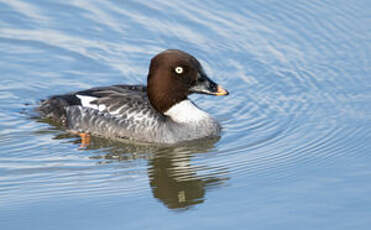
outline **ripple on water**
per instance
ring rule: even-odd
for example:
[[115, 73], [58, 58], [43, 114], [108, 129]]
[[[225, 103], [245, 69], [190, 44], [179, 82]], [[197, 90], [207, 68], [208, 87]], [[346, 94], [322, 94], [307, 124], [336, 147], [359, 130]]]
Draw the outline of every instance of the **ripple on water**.
[[[0, 52], [4, 59], [0, 61], [8, 72], [0, 80], [0, 142], [4, 153], [0, 159], [0, 200], [12, 202], [34, 201], [58, 197], [129, 196], [145, 196], [150, 188], [154, 197], [170, 208], [185, 208], [203, 202], [207, 189], [223, 185], [231, 177], [251, 178], [259, 174], [269, 175], [274, 171], [276, 177], [286, 177], [298, 167], [328, 164], [347, 154], [355, 158], [369, 144], [370, 134], [364, 126], [370, 123], [370, 114], [365, 105], [369, 105], [370, 82], [365, 80], [369, 70], [368, 54], [371, 50], [364, 43], [369, 33], [362, 20], [368, 15], [357, 17], [361, 5], [349, 2], [339, 7], [330, 3], [309, 1], [296, 4], [273, 2], [266, 9], [257, 2], [245, 2], [237, 6], [227, 2], [210, 4], [206, 1], [190, 4], [161, 1], [157, 3], [132, 3], [76, 1], [56, 4], [51, 2], [40, 5], [18, 1], [9, 1], [1, 4], [13, 13], [0, 18], [6, 22], [0, 29]], [[120, 82], [131, 83], [144, 82], [150, 57], [159, 51], [170, 46], [185, 49], [200, 59], [208, 74], [232, 93], [226, 98], [195, 97], [196, 103], [221, 121], [224, 128], [221, 140], [203, 141], [188, 146], [164, 147], [147, 147], [96, 139], [86, 148], [80, 148], [79, 138], [20, 113], [22, 103], [33, 103], [47, 95], [100, 85], [106, 85]], [[15, 14], [21, 22], [28, 21], [30, 26], [11, 26]], [[46, 11], [45, 7], [69, 9]], [[170, 15], [163, 17], [164, 8]]]

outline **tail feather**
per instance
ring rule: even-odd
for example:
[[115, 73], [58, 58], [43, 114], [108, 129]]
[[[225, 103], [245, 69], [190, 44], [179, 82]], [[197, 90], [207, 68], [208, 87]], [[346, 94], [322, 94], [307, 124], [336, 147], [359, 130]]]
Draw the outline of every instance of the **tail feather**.
[[36, 109], [40, 113], [43, 118], [47, 118], [63, 124], [66, 125], [66, 111], [65, 107], [68, 106], [76, 105], [80, 105], [80, 100], [74, 95], [58, 95], [42, 101], [40, 106]]

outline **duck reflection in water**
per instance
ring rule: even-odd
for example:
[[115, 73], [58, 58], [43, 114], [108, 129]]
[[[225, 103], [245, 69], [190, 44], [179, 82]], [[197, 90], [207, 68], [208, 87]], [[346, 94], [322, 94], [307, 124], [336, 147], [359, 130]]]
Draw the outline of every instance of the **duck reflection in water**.
[[[198, 164], [192, 164], [192, 159], [197, 154], [209, 152], [214, 148], [214, 145], [220, 138], [206, 139], [191, 142], [176, 146], [139, 145], [130, 143], [124, 143], [95, 137], [91, 137], [89, 145], [83, 148], [87, 150], [96, 150], [101, 149], [104, 153], [101, 155], [92, 156], [91, 158], [99, 161], [100, 165], [119, 161], [124, 162], [139, 159], [146, 159], [148, 162], [148, 174], [153, 195], [170, 209], [186, 210], [193, 206], [204, 202], [206, 191], [210, 188], [214, 188], [222, 185], [224, 181], [229, 179], [226, 175], [226, 169], [211, 170], [207, 166]], [[72, 138], [70, 134], [56, 136], [57, 139], [66, 138]], [[74, 139], [73, 143], [80, 144], [81, 140]], [[204, 173], [208, 170], [212, 171], [212, 175]]]
[[206, 190], [209, 186], [214, 186], [222, 183], [226, 178], [219, 177], [214, 175], [212, 177], [209, 175], [203, 177], [197, 174], [197, 169], [198, 167], [192, 166], [191, 162], [192, 154], [183, 148], [175, 148], [174, 151], [160, 154], [149, 161], [150, 167], [148, 168], [149, 172], [150, 183], [154, 197], [162, 201], [169, 209], [183, 208], [203, 202]]

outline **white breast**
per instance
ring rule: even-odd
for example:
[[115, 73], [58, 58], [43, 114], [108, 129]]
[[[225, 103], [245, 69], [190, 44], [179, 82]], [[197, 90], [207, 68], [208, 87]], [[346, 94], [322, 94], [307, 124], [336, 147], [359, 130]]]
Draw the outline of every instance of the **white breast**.
[[184, 100], [174, 105], [164, 113], [166, 115], [172, 118], [172, 120], [176, 122], [183, 123], [197, 122], [202, 120], [211, 118], [209, 114], [205, 112], [200, 109], [189, 100]]

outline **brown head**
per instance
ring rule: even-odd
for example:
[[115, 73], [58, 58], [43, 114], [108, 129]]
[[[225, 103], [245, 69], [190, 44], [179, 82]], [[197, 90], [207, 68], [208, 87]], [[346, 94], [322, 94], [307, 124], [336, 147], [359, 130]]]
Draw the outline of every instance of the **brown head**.
[[196, 93], [215, 95], [228, 95], [228, 92], [207, 77], [203, 70], [201, 65], [196, 58], [180, 50], [171, 49], [162, 52], [152, 58], [147, 81], [147, 91], [149, 99], [153, 107], [158, 111], [162, 113], [166, 112], [170, 108], [174, 105], [186, 99], [189, 94]]

